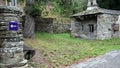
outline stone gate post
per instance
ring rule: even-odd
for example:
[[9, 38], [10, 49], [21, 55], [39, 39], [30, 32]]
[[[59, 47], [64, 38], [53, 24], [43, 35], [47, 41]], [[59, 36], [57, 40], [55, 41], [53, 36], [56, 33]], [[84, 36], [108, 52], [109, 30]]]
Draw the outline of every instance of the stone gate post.
[[27, 60], [24, 59], [23, 48], [23, 43], [24, 45], [23, 39], [22, 28], [21, 17], [20, 17], [22, 13], [17, 7], [1, 6], [0, 7], [0, 68], [14, 68], [14, 67], [16, 68], [26, 65], [27, 61]]

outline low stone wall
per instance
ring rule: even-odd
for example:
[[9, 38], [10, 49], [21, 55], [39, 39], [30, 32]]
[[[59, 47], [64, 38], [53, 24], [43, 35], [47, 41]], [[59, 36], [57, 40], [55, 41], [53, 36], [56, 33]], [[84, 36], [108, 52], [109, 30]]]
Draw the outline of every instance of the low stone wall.
[[54, 33], [66, 33], [71, 31], [69, 31], [70, 29], [70, 24], [68, 23], [53, 23], [54, 19], [50, 18], [38, 18], [34, 21], [36, 21], [35, 24], [35, 31], [39, 32], [43, 32]]
[[70, 24], [57, 23], [56, 23], [54, 24], [53, 25], [53, 33], [69, 33], [70, 31]]
[[35, 23], [35, 31], [40, 32], [44, 32], [53, 33], [53, 19], [51, 18], [36, 18]]

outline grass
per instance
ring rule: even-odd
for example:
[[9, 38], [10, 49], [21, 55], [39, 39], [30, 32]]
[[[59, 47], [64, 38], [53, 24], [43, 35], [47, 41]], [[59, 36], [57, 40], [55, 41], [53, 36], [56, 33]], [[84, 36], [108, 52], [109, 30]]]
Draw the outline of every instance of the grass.
[[[54, 34], [42, 33], [38, 33], [38, 31], [36, 34], [36, 38], [32, 40], [33, 39], [25, 39], [25, 43], [29, 44], [32, 47], [36, 49], [39, 49], [43, 51], [44, 59], [48, 61], [53, 67], [53, 68], [57, 68], [61, 66], [65, 66], [70, 65], [75, 62], [78, 61], [80, 61], [86, 58], [97, 57], [95, 56], [101, 55], [107, 52], [114, 50], [119, 50], [120, 48], [120, 38], [115, 39], [103, 40], [99, 40], [93, 41], [80, 39], [72, 38], [68, 35], [70, 34]], [[46, 68], [48, 67], [43, 66]]]

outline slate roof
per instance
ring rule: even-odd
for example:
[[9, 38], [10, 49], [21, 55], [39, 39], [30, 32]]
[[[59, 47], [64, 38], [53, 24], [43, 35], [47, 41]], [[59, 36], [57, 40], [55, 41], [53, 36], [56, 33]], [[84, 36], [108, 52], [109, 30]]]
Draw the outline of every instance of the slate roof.
[[112, 10], [105, 9], [101, 8], [95, 8], [91, 10], [87, 10], [73, 15], [71, 17], [81, 16], [94, 14], [98, 14], [102, 13], [109, 14], [120, 15], [120, 11]]

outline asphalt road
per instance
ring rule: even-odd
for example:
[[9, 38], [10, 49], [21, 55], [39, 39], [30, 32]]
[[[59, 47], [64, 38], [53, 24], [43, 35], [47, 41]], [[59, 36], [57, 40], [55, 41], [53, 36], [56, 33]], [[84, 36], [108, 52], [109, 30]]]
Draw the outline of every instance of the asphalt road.
[[66, 68], [120, 68], [120, 50], [115, 50], [117, 51], [113, 51], [101, 56], [100, 56], [96, 58], [92, 58], [85, 62], [84, 62], [77, 64], [73, 64], [73, 65]]

